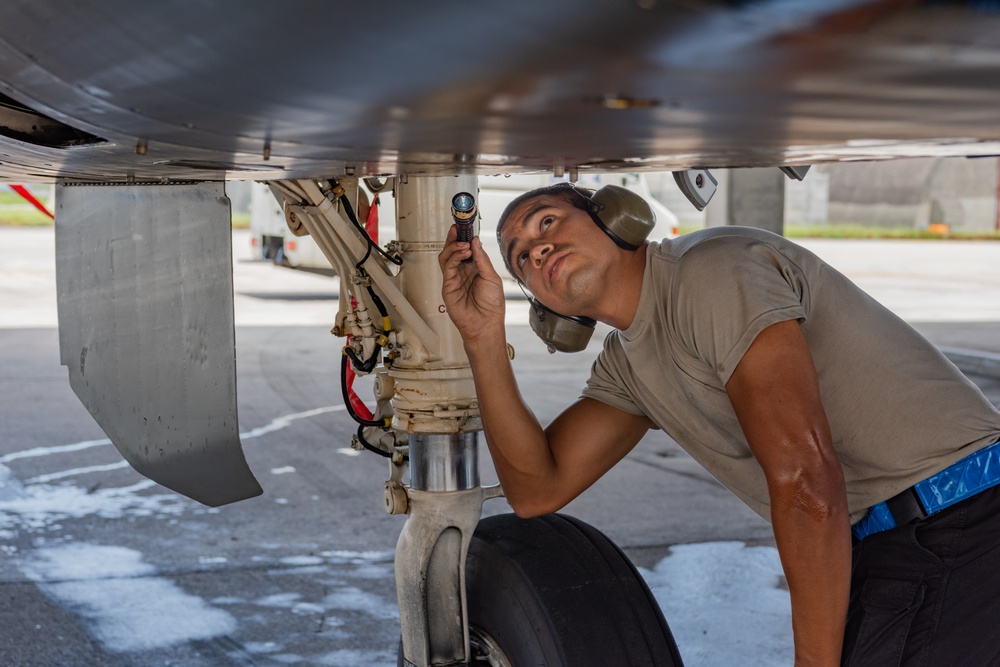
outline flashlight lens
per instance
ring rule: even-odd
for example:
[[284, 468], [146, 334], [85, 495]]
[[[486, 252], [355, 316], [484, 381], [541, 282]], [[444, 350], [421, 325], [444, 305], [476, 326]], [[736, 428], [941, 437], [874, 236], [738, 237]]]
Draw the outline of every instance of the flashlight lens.
[[455, 195], [452, 201], [452, 205], [455, 210], [459, 212], [470, 212], [475, 206], [475, 201], [473, 196], [470, 193], [462, 192]]

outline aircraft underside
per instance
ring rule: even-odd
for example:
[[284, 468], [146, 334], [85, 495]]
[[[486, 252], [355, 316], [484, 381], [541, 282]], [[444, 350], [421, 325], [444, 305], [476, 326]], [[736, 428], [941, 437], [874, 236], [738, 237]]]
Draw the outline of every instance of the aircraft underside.
[[1000, 138], [997, 86], [1000, 17], [993, 2], [852, 0], [729, 2], [608, 1], [475, 4], [452, 2], [394, 7], [318, 3], [245, 5], [165, 3], [140, 8], [120, 0], [93, 6], [21, 1], [8, 6], [0, 38], [0, 105], [0, 177], [10, 180], [298, 179], [348, 175], [495, 173], [564, 170], [595, 171], [767, 166], [909, 156], [996, 155]]

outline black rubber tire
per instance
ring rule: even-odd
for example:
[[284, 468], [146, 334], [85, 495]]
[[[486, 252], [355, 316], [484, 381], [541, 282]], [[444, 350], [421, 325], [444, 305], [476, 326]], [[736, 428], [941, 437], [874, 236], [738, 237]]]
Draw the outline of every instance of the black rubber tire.
[[656, 601], [634, 566], [606, 536], [596, 529], [572, 517], [555, 514], [527, 520], [506, 513], [482, 520], [475, 532], [469, 552], [466, 571], [471, 631], [499, 645], [511, 667], [670, 667], [683, 665], [673, 637]]

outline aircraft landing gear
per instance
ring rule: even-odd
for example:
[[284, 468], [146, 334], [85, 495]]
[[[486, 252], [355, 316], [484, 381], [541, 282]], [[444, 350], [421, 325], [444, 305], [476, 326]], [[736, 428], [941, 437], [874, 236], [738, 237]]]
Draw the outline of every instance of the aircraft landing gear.
[[397, 545], [395, 564], [402, 639], [398, 662], [405, 667], [520, 666], [576, 667], [622, 665], [670, 667], [681, 664], [673, 639], [653, 597], [633, 566], [603, 534], [575, 519], [556, 514], [525, 521], [509, 513], [479, 522], [483, 500], [500, 495], [498, 487], [483, 488], [479, 481], [477, 432], [482, 429], [474, 383], [462, 342], [443, 305], [438, 257], [453, 217], [470, 209], [454, 207], [456, 194], [478, 192], [476, 177], [400, 177], [395, 180], [396, 240], [383, 250], [364, 232], [354, 213], [357, 179], [273, 182], [284, 198], [289, 224], [300, 225], [313, 236], [341, 278], [340, 310], [335, 319], [334, 333], [353, 336], [344, 351], [357, 372], [376, 372], [377, 417], [360, 419], [359, 443], [388, 456], [391, 469], [384, 502], [389, 513], [408, 515]]

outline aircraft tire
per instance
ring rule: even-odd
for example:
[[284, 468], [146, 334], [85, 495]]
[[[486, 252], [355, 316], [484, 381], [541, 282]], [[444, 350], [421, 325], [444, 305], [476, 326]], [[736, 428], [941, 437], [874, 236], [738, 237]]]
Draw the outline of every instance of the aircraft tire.
[[[476, 660], [469, 664], [508, 667], [544, 665], [551, 667], [650, 667], [679, 667], [683, 664], [671, 633], [657, 603], [639, 573], [618, 547], [598, 530], [575, 518], [556, 514], [525, 520], [510, 513], [483, 519], [474, 534], [467, 559], [466, 579], [471, 637]], [[399, 665], [404, 664], [400, 650]]]

